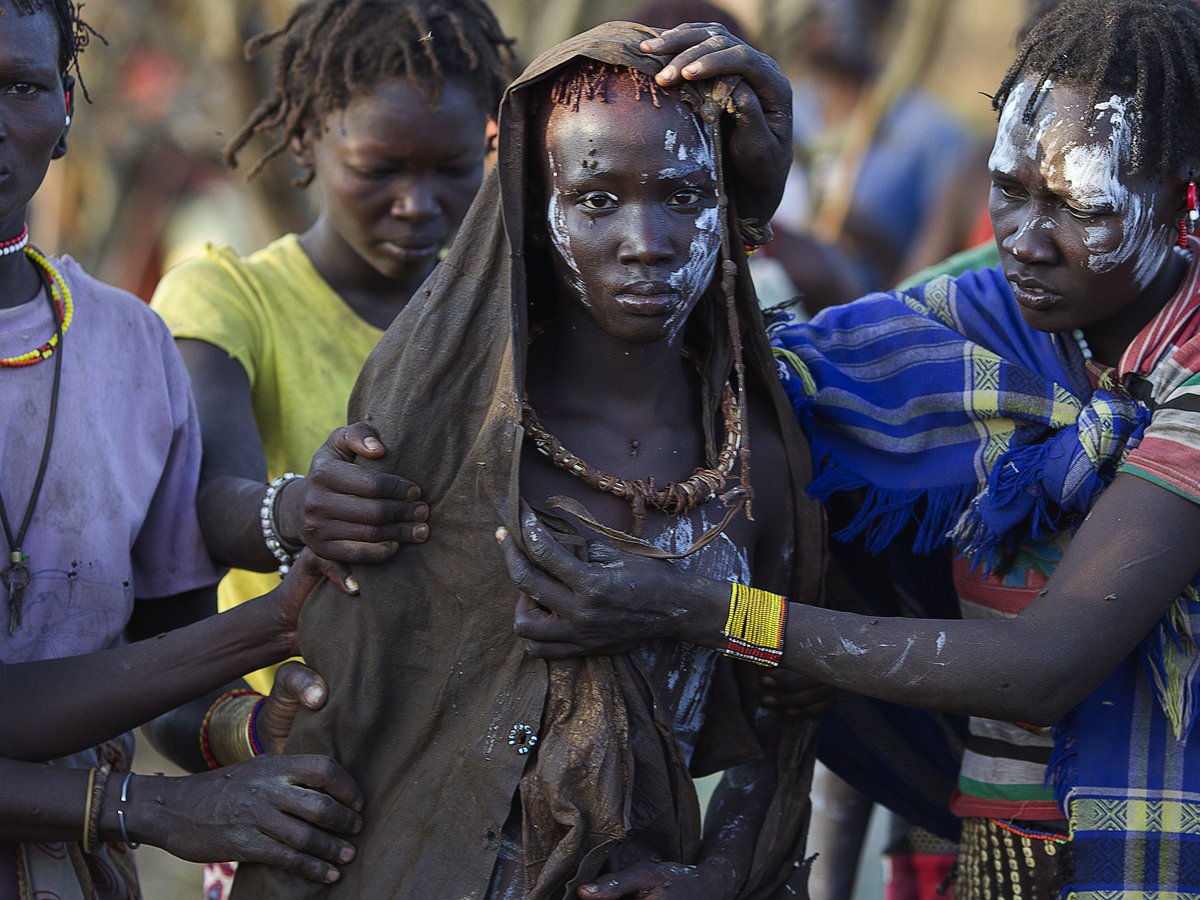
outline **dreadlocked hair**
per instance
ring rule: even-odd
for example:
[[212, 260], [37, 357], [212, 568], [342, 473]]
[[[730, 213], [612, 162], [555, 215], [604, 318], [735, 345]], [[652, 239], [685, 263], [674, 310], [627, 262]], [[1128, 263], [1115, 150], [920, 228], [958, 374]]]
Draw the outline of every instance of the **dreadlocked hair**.
[[[295, 138], [331, 111], [345, 107], [355, 94], [371, 89], [381, 81], [393, 77], [404, 78], [435, 106], [446, 82], [455, 79], [472, 92], [486, 111], [495, 112], [511, 75], [513, 40], [505, 36], [492, 12], [482, 0], [306, 0], [298, 5], [281, 28], [260, 34], [245, 44], [247, 60], [282, 37], [281, 53], [274, 72], [274, 86], [223, 152], [226, 164], [236, 169], [238, 152], [258, 133], [277, 132], [277, 138], [248, 174], [253, 178]], [[295, 183], [306, 187], [315, 175], [308, 165], [305, 174]]]
[[1134, 171], [1155, 169], [1166, 177], [1181, 169], [1200, 148], [1200, 119], [1194, 113], [1200, 98], [1200, 7], [1192, 0], [1066, 0], [1035, 24], [992, 100], [993, 109], [1001, 111], [1015, 86], [1026, 80], [1036, 87], [1023, 111], [1022, 122], [1032, 123], [1043, 88], [1049, 83], [1066, 83], [1085, 91], [1091, 111], [1088, 126], [1100, 115], [1096, 107], [1114, 93], [1129, 97], [1133, 143], [1130, 162]]
[[631, 86], [635, 99], [640, 100], [643, 94], [649, 95], [655, 107], [659, 107], [659, 96], [663, 91], [650, 76], [636, 69], [625, 66], [618, 66], [587, 60], [578, 65], [566, 67], [553, 81], [549, 94], [551, 103], [568, 108], [577, 113], [582, 102], [596, 100], [607, 103], [608, 90], [614, 81], [624, 79]]
[[103, 37], [80, 16], [84, 4], [70, 0], [13, 0], [13, 4], [19, 15], [30, 15], [45, 10], [53, 17], [58, 35], [59, 53], [58, 68], [63, 77], [73, 73], [86, 100], [90, 100], [79, 66], [79, 56], [89, 44], [92, 37], [96, 37], [103, 43], [107, 43]]

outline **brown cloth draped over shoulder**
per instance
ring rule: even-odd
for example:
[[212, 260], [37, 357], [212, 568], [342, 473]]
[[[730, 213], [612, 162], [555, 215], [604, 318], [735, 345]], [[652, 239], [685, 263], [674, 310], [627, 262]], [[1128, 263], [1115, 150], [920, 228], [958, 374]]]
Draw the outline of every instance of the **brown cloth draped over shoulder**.
[[[508, 90], [501, 111], [500, 162], [483, 187], [446, 258], [395, 321], [367, 362], [351, 400], [349, 417], [374, 423], [390, 452], [376, 466], [417, 480], [431, 508], [432, 536], [427, 545], [406, 547], [388, 564], [356, 569], [362, 595], [351, 599], [324, 583], [306, 605], [300, 629], [303, 655], [330, 683], [330, 701], [321, 713], [300, 713], [287, 752], [330, 754], [350, 770], [367, 797], [357, 857], [334, 886], [315, 885], [261, 866], [243, 866], [232, 895], [236, 898], [471, 898], [485, 895], [514, 794], [521, 793], [528, 897], [557, 900], [615, 865], [640, 858], [695, 862], [700, 840], [698, 801], [674, 740], [668, 711], [658, 709], [640, 671], [625, 654], [551, 663], [529, 657], [511, 630], [517, 596], [492, 533], [501, 523], [518, 535], [518, 473], [527, 300], [524, 236], [530, 89], [572, 58], [585, 57], [657, 74], [666, 60], [640, 53], [637, 45], [654, 31], [627, 23], [609, 23], [577, 37], [542, 55]], [[810, 477], [808, 452], [780, 386], [739, 245], [737, 299], [749, 372], [776, 408], [790, 457], [799, 521], [798, 576], [792, 598], [812, 603], [819, 597], [824, 538], [821, 511], [802, 492]], [[793, 866], [803, 851], [813, 746], [812, 724], [788, 719], [778, 784], [742, 898], [770, 898], [789, 877], [803, 885], [803, 868]], [[722, 659], [692, 769], [702, 775], [760, 755], [729, 662]], [[729, 374], [728, 339], [706, 350], [703, 374], [716, 397]]]

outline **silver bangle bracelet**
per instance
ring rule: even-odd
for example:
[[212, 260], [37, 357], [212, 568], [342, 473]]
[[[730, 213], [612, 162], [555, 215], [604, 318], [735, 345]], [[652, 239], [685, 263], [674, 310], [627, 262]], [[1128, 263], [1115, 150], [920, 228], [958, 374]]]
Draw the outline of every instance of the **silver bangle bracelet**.
[[288, 548], [279, 532], [275, 511], [277, 499], [284, 486], [290, 482], [304, 478], [304, 476], [293, 472], [288, 472], [273, 479], [267, 486], [260, 509], [260, 524], [266, 546], [279, 563], [279, 572], [281, 577], [286, 575], [294, 561], [294, 554]]
[[141, 844], [130, 840], [126, 824], [124, 805], [128, 800], [127, 792], [130, 781], [133, 776], [134, 772], [128, 772], [123, 781], [120, 794], [120, 805], [117, 810], [117, 816], [123, 843], [131, 849], [137, 849]]

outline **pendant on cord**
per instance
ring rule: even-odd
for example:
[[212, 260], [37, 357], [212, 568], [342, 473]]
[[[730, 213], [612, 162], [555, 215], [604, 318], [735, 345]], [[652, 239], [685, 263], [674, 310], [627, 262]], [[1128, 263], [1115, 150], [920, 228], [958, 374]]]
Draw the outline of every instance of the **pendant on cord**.
[[25, 591], [32, 579], [28, 563], [28, 555], [18, 550], [10, 552], [10, 562], [1, 574], [7, 599], [9, 615], [8, 634], [12, 637], [20, 625], [23, 599]]

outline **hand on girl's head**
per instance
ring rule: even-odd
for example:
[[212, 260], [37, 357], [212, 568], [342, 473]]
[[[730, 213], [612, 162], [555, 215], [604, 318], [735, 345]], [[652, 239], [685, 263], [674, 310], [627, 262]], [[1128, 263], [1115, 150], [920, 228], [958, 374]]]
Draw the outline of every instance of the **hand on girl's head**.
[[768, 222], [779, 203], [792, 158], [792, 94], [790, 84], [774, 60], [728, 32], [723, 26], [713, 23], [693, 23], [672, 28], [641, 44], [641, 51], [667, 57], [668, 61], [656, 77], [657, 84], [666, 87], [677, 87], [687, 82], [729, 76], [741, 79], [731, 97], [735, 113], [730, 118], [732, 129], [729, 139], [730, 183], [739, 198], [739, 212], [745, 218]]

